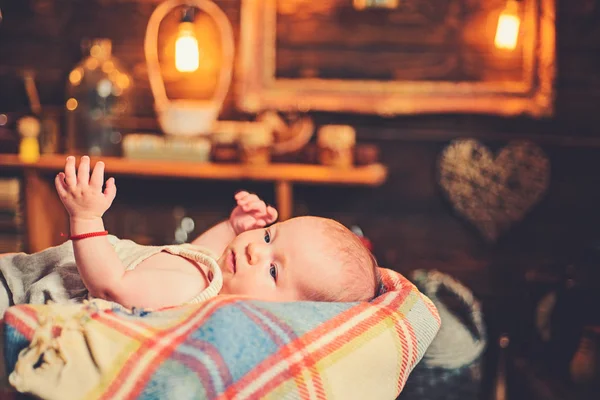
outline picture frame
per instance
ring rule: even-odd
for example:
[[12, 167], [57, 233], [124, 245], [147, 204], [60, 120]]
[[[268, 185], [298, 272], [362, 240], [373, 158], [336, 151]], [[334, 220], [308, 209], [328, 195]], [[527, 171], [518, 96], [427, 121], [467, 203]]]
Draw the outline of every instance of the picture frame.
[[[554, 111], [556, 62], [555, 45], [555, 5], [553, 0], [521, 0], [522, 24], [519, 38], [518, 57], [512, 57], [511, 53], [493, 48], [494, 24], [506, 4], [505, 0], [480, 0], [480, 6], [468, 21], [453, 20], [437, 11], [436, 1], [448, 11], [452, 7], [464, 7], [477, 3], [469, 0], [423, 0], [435, 14], [433, 18], [442, 18], [450, 31], [462, 40], [451, 45], [467, 49], [461, 57], [479, 59], [483, 68], [473, 63], [465, 74], [467, 79], [444, 79], [444, 76], [408, 78], [387, 79], [335, 76], [335, 68], [327, 70], [327, 78], [320, 77], [321, 69], [308, 67], [301, 75], [289, 77], [279, 73], [278, 62], [285, 57], [278, 57], [280, 39], [277, 32], [287, 30], [278, 25], [282, 18], [295, 18], [293, 5], [306, 13], [306, 7], [320, 7], [318, 16], [332, 14], [330, 26], [345, 22], [336, 13], [351, 15], [360, 24], [361, 16], [349, 0], [322, 0], [316, 3], [305, 0], [242, 0], [241, 20], [237, 75], [236, 98], [238, 107], [245, 112], [256, 113], [266, 110], [343, 112], [387, 116], [442, 113], [488, 114], [508, 116], [526, 115], [535, 118], [550, 117]], [[413, 29], [425, 18], [408, 11], [403, 14], [402, 4], [424, 7], [422, 2], [403, 2], [396, 10], [366, 10], [363, 18], [386, 18], [386, 13], [397, 13], [397, 29], [403, 29], [403, 20], [407, 27], [408, 37], [414, 37], [417, 41], [408, 44], [419, 49], [419, 33]], [[399, 70], [401, 74], [409, 70], [415, 76], [432, 68], [416, 59], [409, 68]], [[361, 55], [348, 59], [356, 65], [355, 71], [360, 72]], [[423, 42], [427, 42], [427, 25], [423, 24]], [[326, 33], [319, 33], [315, 40], [327, 40]], [[512, 66], [495, 75], [486, 72], [500, 70], [507, 65]], [[442, 45], [437, 52], [451, 54]], [[364, 56], [376, 58], [380, 55], [372, 52]], [[476, 79], [466, 75], [474, 72], [480, 76]], [[510, 75], [510, 79], [495, 79], [501, 75]], [[518, 65], [511, 61], [511, 57], [520, 60]], [[430, 58], [437, 57], [437, 53], [430, 53]], [[309, 59], [326, 60], [315, 56]], [[285, 5], [286, 11], [277, 10]], [[421, 49], [427, 50], [426, 44]]]

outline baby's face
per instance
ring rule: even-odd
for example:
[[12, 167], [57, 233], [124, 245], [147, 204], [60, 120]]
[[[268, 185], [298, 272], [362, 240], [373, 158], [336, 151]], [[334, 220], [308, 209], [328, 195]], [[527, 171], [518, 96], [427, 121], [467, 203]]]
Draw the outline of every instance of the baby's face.
[[267, 301], [297, 301], [305, 299], [306, 288], [325, 289], [337, 287], [339, 272], [333, 262], [324, 255], [324, 246], [327, 242], [318, 219], [311, 217], [300, 217], [276, 224], [268, 228], [251, 230], [238, 235], [229, 245], [218, 262], [223, 274], [223, 290], [219, 293], [243, 295]]

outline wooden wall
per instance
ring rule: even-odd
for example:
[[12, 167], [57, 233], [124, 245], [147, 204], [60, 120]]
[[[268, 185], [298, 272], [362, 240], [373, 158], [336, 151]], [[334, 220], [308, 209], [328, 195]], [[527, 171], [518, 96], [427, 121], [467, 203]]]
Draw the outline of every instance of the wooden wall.
[[[517, 330], [520, 321], [500, 304], [518, 306], [527, 292], [526, 273], [536, 270], [560, 273], [592, 239], [600, 237], [600, 136], [596, 133], [600, 115], [600, 6], [595, 0], [571, 0], [558, 3], [558, 67], [556, 116], [550, 120], [534, 121], [524, 118], [506, 119], [488, 116], [448, 115], [408, 117], [389, 119], [351, 115], [314, 113], [317, 123], [349, 123], [357, 128], [360, 141], [380, 145], [383, 162], [389, 166], [389, 181], [377, 189], [309, 186], [296, 188], [298, 214], [311, 213], [334, 217], [347, 224], [359, 224], [374, 243], [375, 252], [383, 266], [406, 272], [416, 268], [435, 268], [449, 272], [469, 285], [479, 296], [500, 307], [490, 307], [491, 314], [504, 309], [492, 318], [497, 329]], [[84, 37], [107, 37], [113, 40], [114, 53], [134, 75], [136, 95], [135, 111], [138, 116], [153, 117], [152, 98], [148, 88], [142, 46], [147, 20], [159, 0], [0, 0], [4, 21], [0, 28], [0, 111], [22, 110], [27, 104], [21, 84], [15, 77], [25, 68], [35, 69], [43, 105], [60, 107], [63, 102], [66, 75], [81, 57], [79, 42]], [[550, 156], [552, 171], [550, 189], [539, 205], [494, 245], [487, 244], [473, 226], [454, 213], [436, 182], [436, 159], [451, 139], [464, 136], [475, 137], [496, 150], [512, 139], [526, 138], [538, 143]], [[166, 182], [123, 179], [119, 183], [119, 198], [107, 217], [110, 228], [118, 234], [144, 237], [151, 243], [170, 239], [174, 222], [173, 205], [183, 206], [186, 213], [197, 216], [198, 230], [226, 216], [232, 204], [228, 196], [243, 185], [273, 201], [272, 187], [263, 184]], [[240, 15], [239, 0], [218, 0], [230, 18], [237, 36]], [[249, 118], [237, 111], [229, 98], [223, 118]], [[159, 205], [158, 211], [152, 211], [152, 205]]]

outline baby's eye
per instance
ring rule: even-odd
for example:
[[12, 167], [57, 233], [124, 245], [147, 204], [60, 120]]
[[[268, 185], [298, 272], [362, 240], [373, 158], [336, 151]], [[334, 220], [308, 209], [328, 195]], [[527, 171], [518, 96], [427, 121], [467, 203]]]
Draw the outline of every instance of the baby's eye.
[[270, 236], [270, 232], [267, 230], [265, 230], [265, 232], [264, 239], [266, 243], [270, 243], [271, 239]]
[[275, 280], [277, 280], [277, 269], [275, 265], [273, 264], [271, 264], [269, 272], [270, 272], [271, 277]]

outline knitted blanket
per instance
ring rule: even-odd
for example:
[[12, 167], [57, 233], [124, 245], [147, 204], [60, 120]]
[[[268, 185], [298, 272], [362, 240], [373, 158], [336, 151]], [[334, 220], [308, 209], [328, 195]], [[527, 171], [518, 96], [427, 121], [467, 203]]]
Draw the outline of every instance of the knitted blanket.
[[311, 302], [277, 303], [250, 300], [232, 296], [219, 296], [207, 302], [150, 312], [135, 310], [128, 312], [98, 300], [76, 305], [20, 305], [9, 308], [5, 315], [5, 356], [11, 384], [20, 392], [30, 393], [44, 399], [297, 399], [394, 399], [400, 392], [414, 366], [418, 363], [439, 329], [440, 321], [435, 305], [400, 274], [382, 268], [383, 281], [388, 291], [369, 303], [329, 303]]

